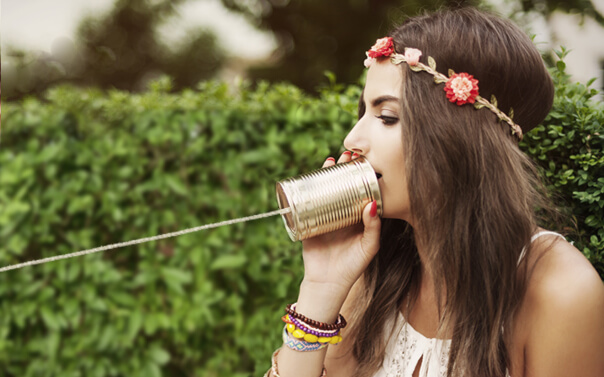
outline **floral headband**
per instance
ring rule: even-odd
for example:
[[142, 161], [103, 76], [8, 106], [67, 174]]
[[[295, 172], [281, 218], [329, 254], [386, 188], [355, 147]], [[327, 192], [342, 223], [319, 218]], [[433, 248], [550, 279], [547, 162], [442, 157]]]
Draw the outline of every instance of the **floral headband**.
[[392, 37], [385, 37], [377, 40], [375, 44], [366, 52], [367, 58], [364, 62], [365, 67], [369, 68], [374, 61], [379, 57], [390, 57], [393, 64], [399, 64], [405, 61], [411, 70], [417, 72], [424, 71], [432, 75], [436, 84], [445, 83], [444, 89], [450, 102], [455, 103], [460, 106], [467, 103], [473, 104], [476, 109], [480, 109], [485, 107], [497, 115], [499, 119], [504, 121], [510, 125], [512, 134], [521, 140], [523, 136], [521, 127], [512, 121], [513, 111], [511, 108], [509, 116], [497, 108], [497, 100], [493, 94], [490, 102], [478, 94], [478, 80], [474, 79], [472, 75], [464, 72], [458, 74], [449, 68], [448, 73], [448, 77], [436, 71], [436, 61], [430, 56], [428, 56], [428, 65], [418, 62], [423, 52], [414, 48], [405, 48], [404, 56], [395, 52]]

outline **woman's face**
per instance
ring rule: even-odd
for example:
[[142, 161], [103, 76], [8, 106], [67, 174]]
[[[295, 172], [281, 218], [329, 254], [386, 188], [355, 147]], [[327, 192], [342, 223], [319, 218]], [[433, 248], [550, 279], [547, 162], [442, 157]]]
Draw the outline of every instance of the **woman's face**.
[[402, 81], [402, 73], [401, 68], [390, 63], [389, 59], [385, 59], [380, 62], [374, 62], [369, 69], [362, 99], [366, 108], [365, 112], [344, 140], [345, 148], [364, 155], [381, 178], [378, 179], [383, 203], [383, 217], [403, 219], [409, 222], [410, 218], [410, 210], [404, 162], [402, 139], [402, 126], [399, 119], [400, 109], [400, 96]]

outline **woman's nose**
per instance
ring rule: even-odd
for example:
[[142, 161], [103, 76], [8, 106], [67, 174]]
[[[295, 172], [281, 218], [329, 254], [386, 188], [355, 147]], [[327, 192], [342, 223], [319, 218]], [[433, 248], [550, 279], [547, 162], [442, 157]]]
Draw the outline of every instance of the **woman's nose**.
[[359, 120], [345, 138], [344, 143], [344, 147], [348, 150], [355, 152], [361, 155], [366, 155], [368, 151], [368, 143], [367, 138], [363, 136], [362, 127], [363, 129], [361, 120]]

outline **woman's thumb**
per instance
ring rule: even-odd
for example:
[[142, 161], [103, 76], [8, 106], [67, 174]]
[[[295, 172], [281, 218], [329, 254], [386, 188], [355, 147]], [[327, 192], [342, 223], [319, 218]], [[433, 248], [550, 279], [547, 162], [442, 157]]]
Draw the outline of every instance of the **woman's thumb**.
[[381, 222], [377, 209], [377, 202], [373, 201], [365, 206], [362, 217], [364, 227], [364, 231], [361, 243], [364, 250], [373, 256], [379, 250], [379, 245]]

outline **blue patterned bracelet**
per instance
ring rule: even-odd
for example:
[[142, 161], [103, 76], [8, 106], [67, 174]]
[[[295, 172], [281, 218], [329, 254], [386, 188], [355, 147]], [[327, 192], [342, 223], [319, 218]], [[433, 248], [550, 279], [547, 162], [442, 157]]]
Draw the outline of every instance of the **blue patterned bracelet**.
[[296, 351], [303, 352], [319, 350], [327, 347], [330, 343], [311, 343], [301, 340], [290, 335], [285, 326], [284, 328], [283, 337], [283, 341], [286, 346], [291, 349]]

